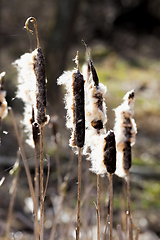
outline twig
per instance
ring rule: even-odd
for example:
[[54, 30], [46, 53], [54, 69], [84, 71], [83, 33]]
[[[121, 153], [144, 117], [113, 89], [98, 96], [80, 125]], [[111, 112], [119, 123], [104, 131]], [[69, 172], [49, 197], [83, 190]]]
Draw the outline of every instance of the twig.
[[112, 240], [112, 234], [113, 220], [113, 175], [111, 174], [109, 174], [109, 181], [110, 191], [109, 189], [110, 195], [110, 202], [109, 200], [110, 204], [110, 208], [109, 219], [110, 222], [109, 227], [110, 225], [109, 230], [109, 240]]
[[[20, 151], [22, 158], [26, 173], [29, 186], [29, 188], [32, 199], [34, 207], [34, 211], [36, 209], [35, 204], [35, 195], [33, 186], [30, 172], [26, 156], [24, 150], [22, 142], [19, 134], [18, 129], [14, 115], [11, 107], [10, 106], [9, 110], [11, 117], [11, 118], [14, 128], [16, 136], [20, 149]], [[36, 213], [35, 211], [35, 215], [37, 223], [38, 225], [38, 218]], [[38, 232], [40, 233], [39, 229], [38, 227]]]
[[76, 240], [79, 240], [80, 224], [80, 214], [81, 198], [81, 162], [82, 158], [81, 154], [82, 150], [83, 149], [79, 148], [78, 161], [78, 198], [77, 202], [78, 200], [77, 217], [77, 221], [76, 236]]
[[117, 225], [117, 232], [119, 239], [119, 240], [123, 240], [122, 232], [121, 227], [120, 225]]

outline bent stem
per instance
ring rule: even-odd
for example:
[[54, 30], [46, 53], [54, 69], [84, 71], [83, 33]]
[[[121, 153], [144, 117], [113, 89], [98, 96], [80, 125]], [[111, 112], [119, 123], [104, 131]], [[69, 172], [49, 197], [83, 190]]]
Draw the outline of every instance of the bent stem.
[[97, 212], [97, 240], [100, 240], [100, 176], [101, 175], [97, 174], [97, 204], [96, 208]]
[[129, 240], [133, 240], [133, 236], [132, 221], [131, 215], [130, 204], [130, 178], [129, 169], [127, 172], [127, 213], [128, 219], [129, 233]]
[[112, 234], [113, 220], [113, 174], [109, 174], [109, 186], [110, 190], [109, 188], [110, 196], [110, 207], [109, 220], [110, 222], [109, 227], [110, 225], [109, 230], [109, 240], [112, 240]]
[[76, 236], [76, 240], [79, 240], [80, 224], [80, 215], [81, 199], [81, 164], [82, 158], [81, 154], [82, 152], [82, 148], [79, 148], [78, 161], [78, 201], [77, 199], [78, 203], [77, 216], [77, 221]]
[[[32, 182], [32, 180], [28, 164], [26, 156], [24, 150], [23, 146], [18, 129], [14, 115], [12, 108], [10, 108], [12, 107], [8, 108], [11, 116], [11, 118], [14, 128], [16, 136], [20, 150], [20, 151], [22, 158], [26, 173], [29, 187], [31, 197], [33, 202], [34, 210], [34, 212], [36, 208], [35, 199], [35, 194]], [[37, 223], [38, 229], [39, 235], [40, 233], [38, 223], [38, 219], [36, 211], [35, 214], [36, 219]]]
[[44, 230], [44, 197], [43, 180], [43, 124], [41, 124], [40, 127], [40, 240], [43, 240]]

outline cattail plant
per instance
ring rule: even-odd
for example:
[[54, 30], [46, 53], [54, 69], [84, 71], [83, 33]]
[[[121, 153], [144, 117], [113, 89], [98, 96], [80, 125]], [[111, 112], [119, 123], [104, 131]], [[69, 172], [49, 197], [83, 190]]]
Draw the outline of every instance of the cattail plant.
[[129, 220], [130, 224], [129, 225], [129, 240], [133, 240], [132, 231], [132, 224], [130, 210], [130, 190], [129, 171], [130, 167], [131, 169], [132, 159], [131, 148], [134, 144], [135, 142], [135, 138], [137, 131], [136, 124], [133, 118], [132, 117], [134, 113], [133, 109], [135, 96], [134, 90], [130, 90], [132, 91], [127, 92], [123, 99], [124, 101], [120, 106], [115, 109], [116, 120], [115, 123], [115, 127], [114, 127], [116, 139], [117, 155], [117, 159], [116, 174], [121, 177], [123, 177], [127, 179], [127, 213]]
[[[86, 141], [85, 148], [86, 154], [88, 148], [90, 149], [89, 158], [91, 161], [92, 166], [90, 170], [97, 174], [97, 207], [96, 205], [97, 213], [97, 239], [100, 240], [100, 175], [109, 174], [110, 184], [110, 239], [112, 239], [112, 228], [113, 196], [113, 192], [112, 175], [115, 171], [116, 167], [116, 154], [115, 139], [114, 132], [111, 130], [106, 133], [105, 125], [107, 121], [106, 106], [104, 100], [104, 96], [106, 92], [106, 87], [101, 83], [99, 81], [97, 73], [93, 63], [88, 53], [89, 61], [88, 59], [88, 64], [85, 64], [84, 68], [84, 76], [86, 76], [85, 82], [86, 102]], [[88, 52], [87, 47], [84, 41], [83, 42]]]
[[4, 77], [6, 73], [5, 72], [1, 72], [3, 73], [0, 73], [0, 124], [2, 120], [2, 119], [6, 117], [8, 113], [7, 104], [7, 102], [5, 98], [6, 96], [6, 91], [4, 91]]
[[66, 124], [69, 129], [71, 129], [70, 147], [74, 148], [78, 148], [78, 202], [77, 222], [76, 235], [76, 240], [79, 240], [80, 224], [80, 211], [81, 189], [81, 161], [82, 147], [84, 146], [85, 134], [85, 121], [84, 100], [84, 81], [83, 76], [80, 72], [79, 70], [79, 66], [78, 51], [75, 60], [75, 62], [77, 66], [77, 68], [71, 71], [65, 72], [58, 78], [57, 82], [59, 85], [64, 84], [66, 87], [67, 92], [65, 98], [65, 103], [67, 111]]
[[[38, 202], [39, 188], [38, 177], [39, 173], [38, 168], [38, 151], [39, 137], [40, 139], [40, 208], [41, 212], [40, 225], [41, 234], [40, 232], [40, 239], [43, 239], [43, 235], [44, 207], [44, 198], [43, 175], [43, 126], [47, 123], [49, 118], [46, 114], [46, 89], [45, 66], [45, 61], [39, 42], [36, 19], [33, 17], [31, 17], [26, 20], [25, 26], [28, 31], [33, 34], [33, 32], [27, 27], [30, 21], [34, 23], [34, 27], [36, 32], [37, 44], [37, 48], [33, 52], [22, 55], [20, 59], [16, 60], [13, 64], [17, 67], [18, 71], [18, 80], [19, 84], [17, 93], [17, 97], [21, 98], [24, 102], [25, 106], [24, 111], [24, 118], [23, 123], [28, 134], [28, 139], [27, 141], [30, 145], [35, 147], [35, 181], [36, 203], [36, 207], [35, 211], [38, 212]], [[36, 238], [38, 239], [38, 235]]]

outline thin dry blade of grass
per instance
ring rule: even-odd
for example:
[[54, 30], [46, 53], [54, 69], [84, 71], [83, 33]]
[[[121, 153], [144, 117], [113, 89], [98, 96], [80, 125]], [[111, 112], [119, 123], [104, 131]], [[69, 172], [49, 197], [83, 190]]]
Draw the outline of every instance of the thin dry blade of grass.
[[120, 225], [117, 225], [117, 233], [119, 240], [123, 240], [122, 232], [121, 227]]
[[15, 200], [17, 187], [19, 176], [20, 169], [19, 165], [20, 159], [20, 153], [18, 150], [17, 155], [17, 159], [15, 164], [16, 166], [15, 165], [16, 169], [13, 171], [15, 171], [14, 173], [15, 175], [13, 184], [12, 189], [13, 187], [12, 192], [11, 198], [8, 211], [8, 214], [6, 226], [6, 231], [5, 235], [7, 240], [8, 238], [8, 237], [10, 230], [11, 222], [12, 218], [12, 214]]
[[[20, 137], [20, 136], [17, 125], [14, 115], [12, 108], [10, 106], [9, 110], [11, 117], [11, 118], [14, 128], [16, 136], [20, 149], [20, 151], [22, 158], [26, 173], [29, 186], [30, 193], [32, 198], [34, 209], [36, 209], [35, 198], [35, 194], [32, 182], [32, 180], [28, 164], [26, 156], [24, 150], [21, 138]], [[37, 222], [37, 226], [39, 226], [38, 223], [38, 217], [36, 211], [35, 213], [36, 220]], [[38, 227], [38, 231], [40, 235], [40, 231]]]

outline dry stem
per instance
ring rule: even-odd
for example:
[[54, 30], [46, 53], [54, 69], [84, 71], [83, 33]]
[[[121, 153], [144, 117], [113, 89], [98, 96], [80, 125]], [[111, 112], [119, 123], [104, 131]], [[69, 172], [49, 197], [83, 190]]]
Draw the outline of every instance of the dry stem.
[[43, 124], [41, 124], [40, 127], [40, 240], [43, 240], [44, 232], [44, 196], [43, 179]]
[[119, 239], [119, 240], [123, 240], [122, 232], [121, 227], [120, 225], [117, 225], [117, 232]]
[[80, 224], [80, 214], [81, 198], [81, 162], [82, 158], [81, 154], [82, 150], [83, 149], [79, 148], [78, 161], [78, 202], [77, 217], [77, 221], [76, 236], [76, 240], [79, 240]]
[[57, 142], [56, 147], [55, 157], [56, 163], [57, 174], [58, 182], [58, 192], [59, 196], [61, 191], [60, 190], [60, 189], [62, 182], [61, 170], [60, 165], [59, 151], [59, 147]]
[[110, 196], [110, 207], [109, 220], [110, 222], [109, 227], [110, 225], [109, 230], [109, 240], [112, 240], [112, 234], [113, 220], [113, 176], [111, 173], [109, 176], [109, 186], [110, 190], [109, 188]]
[[129, 225], [128, 223], [129, 233], [129, 240], [133, 240], [133, 236], [132, 221], [130, 207], [130, 180], [129, 169], [127, 172], [127, 211], [128, 221]]
[[[35, 180], [34, 178], [35, 184], [35, 208], [36, 206], [35, 210], [37, 216], [38, 215], [39, 201], [39, 166], [38, 151], [38, 143], [36, 143], [35, 146]], [[39, 240], [39, 237], [37, 229], [38, 229], [37, 222], [36, 220], [34, 224], [35, 232], [35, 240]]]
[[101, 175], [97, 174], [97, 208], [96, 206], [97, 212], [97, 240], [100, 240], [100, 176]]

